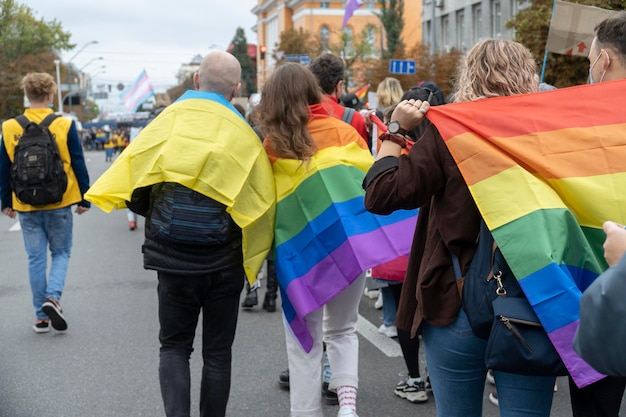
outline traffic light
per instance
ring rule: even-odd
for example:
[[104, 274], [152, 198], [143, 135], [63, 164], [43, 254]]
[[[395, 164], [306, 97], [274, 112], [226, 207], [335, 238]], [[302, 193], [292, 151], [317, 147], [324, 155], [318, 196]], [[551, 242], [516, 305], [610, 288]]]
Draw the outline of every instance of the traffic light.
[[261, 60], [265, 60], [266, 49], [266, 45], [265, 47], [264, 45], [260, 47], [260, 58]]
[[96, 112], [100, 111], [99, 110], [99, 107], [96, 105], [93, 106], [93, 111]]

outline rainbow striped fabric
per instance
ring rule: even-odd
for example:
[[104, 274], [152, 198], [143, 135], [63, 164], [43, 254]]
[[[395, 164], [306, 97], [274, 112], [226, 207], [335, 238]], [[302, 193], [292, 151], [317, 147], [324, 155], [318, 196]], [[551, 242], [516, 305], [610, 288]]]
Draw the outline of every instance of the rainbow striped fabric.
[[610, 219], [626, 225], [626, 114], [621, 104], [626, 92], [626, 81], [616, 81], [512, 97], [495, 98], [430, 108], [427, 116], [438, 128], [460, 169], [483, 217], [556, 348], [578, 386], [582, 387], [603, 378], [573, 351], [572, 344], [579, 319], [579, 300], [582, 292], [607, 266], [603, 256], [603, 222]]
[[362, 182], [373, 160], [364, 141], [351, 126], [329, 116], [310, 120], [308, 127], [318, 147], [316, 154], [307, 162], [276, 157], [268, 150], [274, 173], [277, 195], [276, 219], [274, 244], [276, 273], [281, 290], [283, 312], [291, 330], [306, 352], [310, 351], [313, 341], [306, 325], [306, 316], [321, 307], [346, 288], [365, 270], [409, 253], [418, 211], [400, 211], [388, 216], [379, 216], [367, 212], [364, 206], [364, 192]]

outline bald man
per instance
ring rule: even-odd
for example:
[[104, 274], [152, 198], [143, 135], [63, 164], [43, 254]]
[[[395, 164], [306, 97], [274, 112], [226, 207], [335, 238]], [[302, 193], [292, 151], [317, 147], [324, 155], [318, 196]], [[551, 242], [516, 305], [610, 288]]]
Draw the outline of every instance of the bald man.
[[[160, 357], [159, 376], [165, 412], [168, 417], [190, 417], [190, 374], [189, 363], [199, 316], [202, 312], [202, 354], [204, 362], [200, 394], [200, 416], [225, 416], [231, 382], [231, 350], [237, 322], [239, 297], [244, 284], [245, 274], [257, 276], [247, 262], [258, 257], [264, 259], [271, 246], [275, 197], [270, 163], [256, 134], [230, 102], [239, 90], [241, 69], [236, 58], [227, 52], [211, 52], [203, 60], [193, 79], [195, 90], [188, 91], [156, 117], [137, 137], [111, 168], [95, 184], [88, 196], [96, 204], [114, 203], [124, 176], [139, 180], [129, 193], [132, 199], [125, 203], [131, 210], [145, 217], [144, 268], [157, 271], [160, 333]], [[247, 240], [251, 224], [260, 236]]]

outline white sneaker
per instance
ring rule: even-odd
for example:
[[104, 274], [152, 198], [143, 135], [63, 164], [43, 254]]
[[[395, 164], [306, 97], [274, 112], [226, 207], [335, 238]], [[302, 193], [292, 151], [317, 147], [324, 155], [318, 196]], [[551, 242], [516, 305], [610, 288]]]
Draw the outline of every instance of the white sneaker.
[[493, 374], [493, 370], [489, 369], [487, 374], [486, 377], [486, 381], [490, 384], [495, 386], [495, 379]]
[[364, 290], [364, 295], [370, 298], [371, 299], [376, 299], [379, 297], [380, 291], [381, 290], [370, 290], [366, 287]]
[[337, 417], [358, 417], [358, 415], [348, 406], [342, 406], [339, 411], [337, 415]]
[[374, 305], [375, 309], [379, 310], [382, 309], [383, 305], [382, 293], [380, 293], [378, 298]]
[[390, 338], [394, 338], [398, 336], [397, 329], [396, 325], [387, 326], [383, 323], [378, 329], [379, 333], [380, 333]]

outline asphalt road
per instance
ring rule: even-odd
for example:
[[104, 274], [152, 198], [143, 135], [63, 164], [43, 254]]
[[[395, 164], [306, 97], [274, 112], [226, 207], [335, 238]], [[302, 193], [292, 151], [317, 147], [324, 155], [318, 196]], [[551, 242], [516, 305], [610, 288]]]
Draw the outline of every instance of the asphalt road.
[[[14, 230], [16, 221], [0, 215], [0, 417], [24, 417], [47, 416], [67, 417], [164, 416], [158, 381], [158, 328], [155, 272], [143, 270], [140, 249], [143, 238], [143, 218], [139, 222], [139, 229], [131, 233], [127, 227], [126, 212], [120, 211], [108, 214], [94, 208], [82, 216], [74, 215], [74, 245], [62, 303], [69, 325], [68, 331], [36, 335], [31, 329], [34, 320], [27, 274], [27, 262], [20, 231]], [[233, 381], [227, 415], [232, 417], [269, 416], [289, 416], [289, 394], [277, 384], [278, 375], [287, 365], [281, 312], [267, 313], [258, 306], [250, 310], [241, 310], [233, 352]], [[397, 342], [378, 334], [376, 329], [382, 322], [381, 312], [373, 307], [375, 301], [363, 296], [359, 326], [360, 348], [360, 386], [357, 409], [360, 417], [437, 416], [433, 398], [424, 404], [412, 404], [395, 396], [392, 390], [405, 369]], [[560, 417], [571, 415], [566, 379], [560, 378], [551, 415]], [[192, 416], [196, 416], [201, 364], [198, 344], [192, 359]], [[86, 154], [92, 181], [105, 170], [104, 153], [92, 151]], [[498, 416], [498, 409], [485, 399], [491, 387], [485, 389], [484, 416]], [[337, 406], [325, 406], [325, 416], [335, 417]]]

